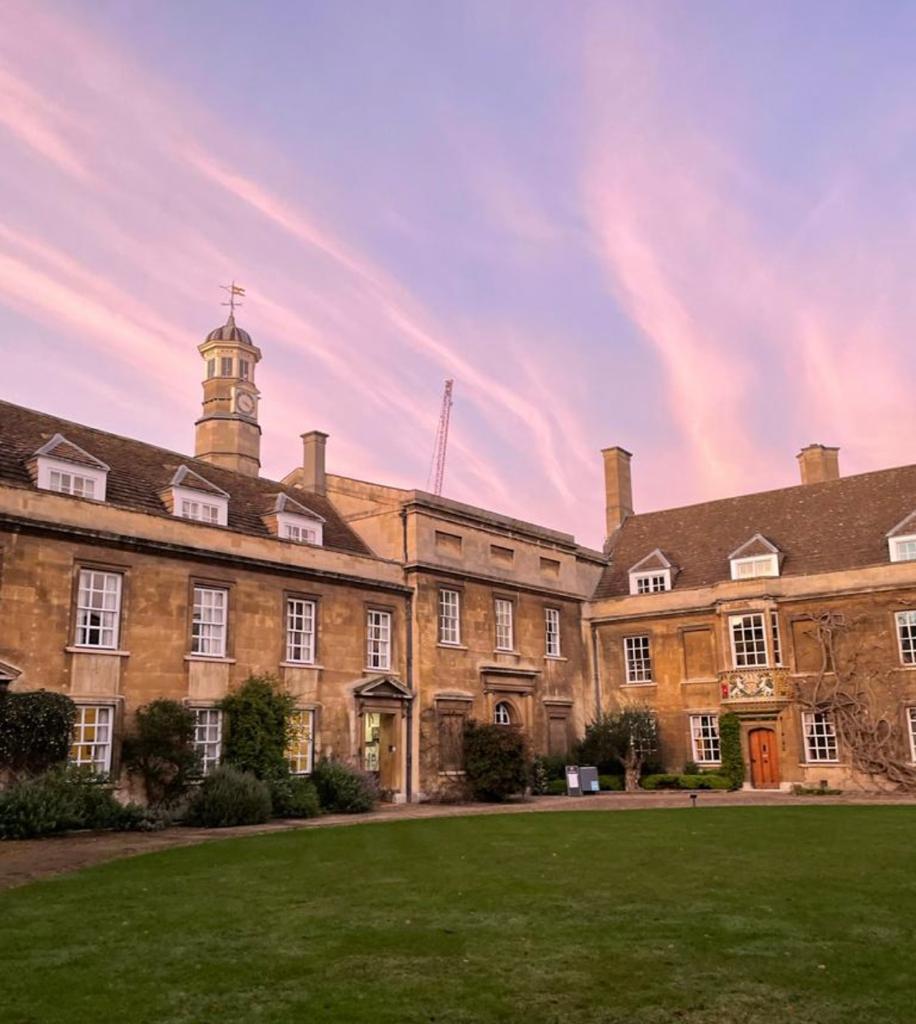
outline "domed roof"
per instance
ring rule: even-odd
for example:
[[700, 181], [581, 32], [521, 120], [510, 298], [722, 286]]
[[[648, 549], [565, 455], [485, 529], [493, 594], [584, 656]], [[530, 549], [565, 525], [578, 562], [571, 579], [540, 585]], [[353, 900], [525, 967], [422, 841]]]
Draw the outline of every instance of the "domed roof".
[[236, 325], [234, 318], [234, 314], [230, 313], [225, 325], [216, 328], [208, 334], [206, 341], [232, 341], [239, 342], [254, 347], [250, 334]]

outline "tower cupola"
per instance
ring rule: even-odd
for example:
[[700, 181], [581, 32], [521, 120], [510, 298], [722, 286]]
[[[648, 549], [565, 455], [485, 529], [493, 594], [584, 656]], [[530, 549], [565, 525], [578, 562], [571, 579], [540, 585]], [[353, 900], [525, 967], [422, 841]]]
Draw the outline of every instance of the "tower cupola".
[[259, 392], [255, 382], [256, 367], [261, 358], [261, 353], [248, 332], [237, 326], [234, 314], [238, 297], [245, 291], [234, 283], [226, 288], [230, 294], [230, 312], [225, 324], [212, 330], [198, 349], [204, 362], [205, 372], [201, 418], [196, 423], [195, 453], [197, 458], [218, 466], [254, 476], [259, 475], [261, 429], [258, 423]]

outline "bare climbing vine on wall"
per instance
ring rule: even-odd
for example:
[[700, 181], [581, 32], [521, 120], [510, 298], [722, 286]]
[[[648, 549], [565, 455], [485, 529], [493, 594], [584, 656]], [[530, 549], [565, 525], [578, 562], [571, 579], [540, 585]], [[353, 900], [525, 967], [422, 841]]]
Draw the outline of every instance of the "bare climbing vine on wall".
[[880, 668], [882, 657], [876, 643], [874, 630], [854, 631], [853, 627], [858, 620], [849, 620], [842, 612], [826, 611], [808, 616], [821, 657], [820, 668], [813, 677], [798, 684], [798, 700], [806, 711], [824, 713], [830, 716], [834, 724], [839, 742], [849, 754], [853, 771], [870, 777], [873, 781], [916, 792], [916, 767], [909, 763], [909, 742], [902, 725], [899, 673]]

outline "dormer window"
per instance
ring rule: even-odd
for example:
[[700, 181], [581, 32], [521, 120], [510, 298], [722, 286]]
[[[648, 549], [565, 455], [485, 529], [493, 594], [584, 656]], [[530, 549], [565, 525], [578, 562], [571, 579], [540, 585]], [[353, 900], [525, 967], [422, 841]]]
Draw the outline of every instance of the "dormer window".
[[667, 571], [655, 573], [634, 574], [633, 578], [635, 582], [635, 593], [640, 594], [654, 593], [666, 591], [670, 589], [669, 578]]
[[186, 466], [180, 466], [170, 482], [170, 486], [162, 495], [173, 516], [212, 525], [227, 526], [229, 495], [217, 486]]
[[781, 554], [778, 548], [760, 534], [756, 534], [730, 555], [731, 578], [736, 581], [768, 577], [778, 577], [780, 573], [780, 560]]
[[77, 497], [101, 501], [105, 501], [108, 466], [60, 434], [55, 434], [48, 442], [36, 451], [30, 463], [35, 483], [39, 488]]
[[656, 549], [629, 569], [629, 590], [631, 595], [642, 595], [663, 592], [671, 590], [676, 569], [671, 562], [660, 549]]
[[916, 560], [916, 535], [890, 538], [890, 553], [891, 561], [895, 562], [912, 561]]
[[913, 512], [887, 533], [890, 561], [895, 562], [916, 561], [916, 512]]
[[263, 518], [266, 526], [276, 537], [293, 543], [319, 545], [323, 544], [323, 532], [324, 520], [321, 516], [286, 494], [282, 492], [271, 497]]
[[214, 504], [183, 497], [179, 514], [182, 518], [216, 524], [220, 524], [220, 507]]

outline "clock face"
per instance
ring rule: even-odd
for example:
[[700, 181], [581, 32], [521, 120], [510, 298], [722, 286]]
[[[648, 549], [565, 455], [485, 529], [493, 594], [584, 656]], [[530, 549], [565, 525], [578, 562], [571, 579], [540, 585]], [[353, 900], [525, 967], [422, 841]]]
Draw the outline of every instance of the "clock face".
[[255, 401], [253, 397], [246, 392], [239, 392], [236, 396], [236, 407], [237, 411], [245, 415], [253, 415], [255, 408]]

